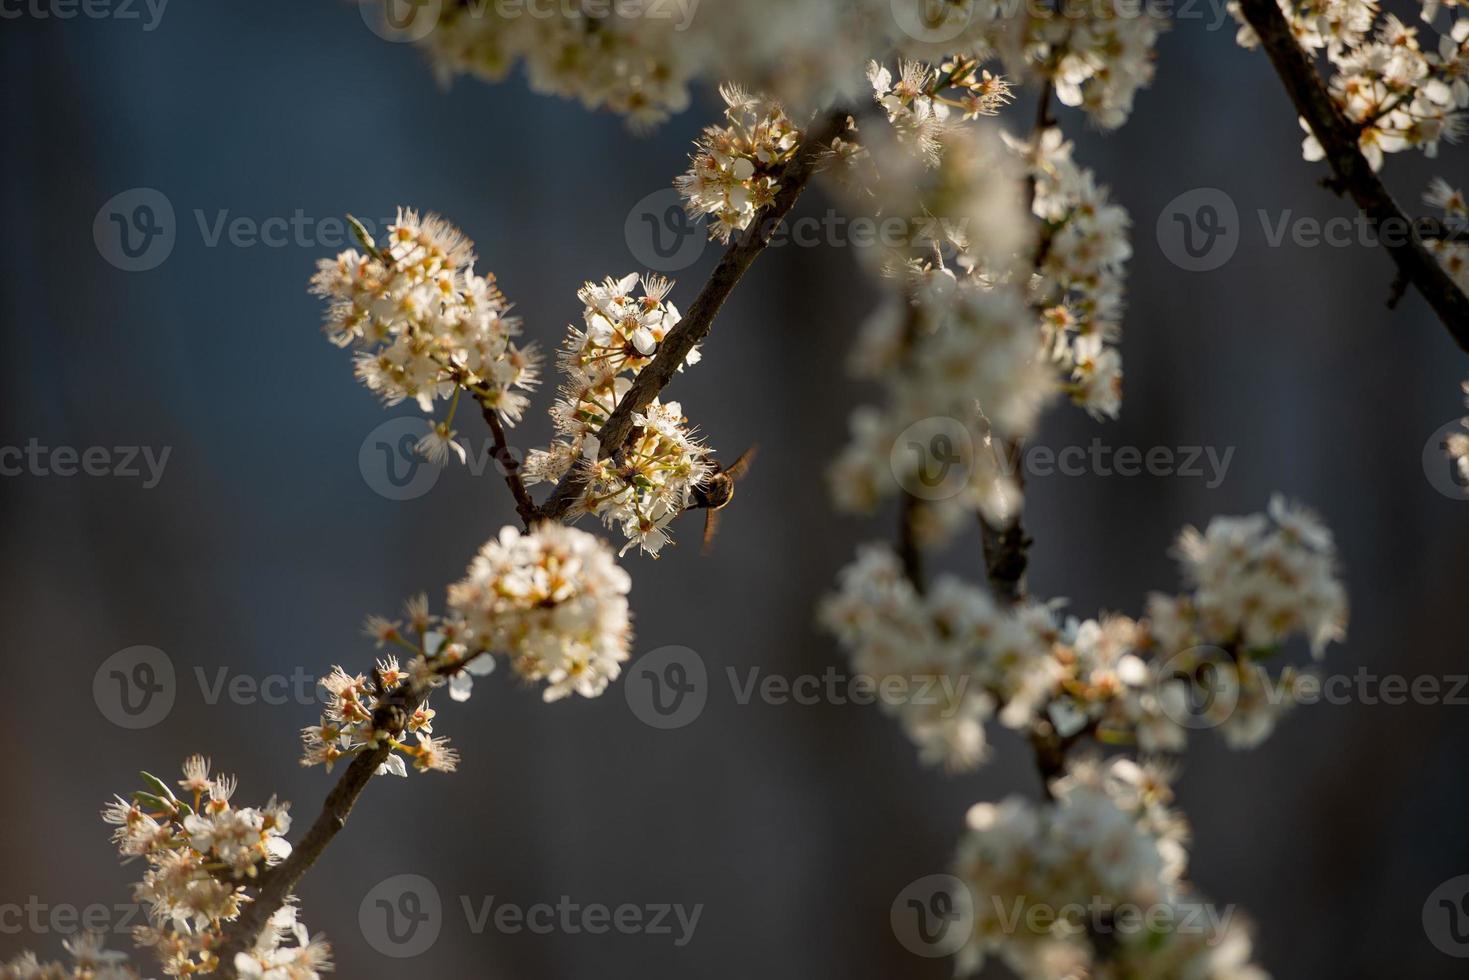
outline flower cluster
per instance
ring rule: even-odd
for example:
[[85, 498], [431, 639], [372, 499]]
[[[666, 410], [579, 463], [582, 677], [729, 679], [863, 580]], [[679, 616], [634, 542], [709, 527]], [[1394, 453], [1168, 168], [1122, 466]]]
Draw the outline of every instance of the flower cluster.
[[1435, 178], [1424, 196], [1424, 202], [1443, 213], [1442, 225], [1444, 233], [1426, 244], [1459, 288], [1469, 294], [1469, 206], [1463, 191], [1450, 185], [1441, 178]]
[[1032, 302], [1039, 309], [1043, 344], [1048, 357], [1067, 378], [1067, 389], [1073, 400], [1096, 417], [1115, 417], [1120, 409], [1122, 372], [1120, 353], [1111, 345], [1119, 339], [1123, 299], [1124, 267], [1132, 252], [1128, 235], [1131, 221], [1125, 209], [1111, 201], [1107, 188], [1096, 183], [1091, 172], [1075, 163], [1071, 156], [1072, 144], [1063, 140], [1059, 128], [1047, 128], [1033, 146], [1021, 149], [1033, 158], [1034, 214], [1043, 223]]
[[[839, 506], [864, 513], [900, 486], [926, 501], [921, 514], [930, 541], [961, 525], [976, 508], [998, 522], [1018, 505], [1019, 493], [1006, 467], [1006, 447], [1029, 434], [1041, 407], [1062, 390], [1096, 417], [1114, 417], [1120, 407], [1122, 367], [1114, 342], [1119, 339], [1125, 263], [1131, 253], [1128, 216], [1071, 156], [1071, 145], [1052, 127], [1030, 141], [997, 138], [986, 126], [944, 130], [933, 166], [911, 139], [870, 134], [865, 158], [878, 173], [874, 197], [882, 214], [909, 217], [916, 234], [880, 250], [880, 265], [900, 287], [862, 329], [852, 362], [855, 374], [881, 379], [889, 396], [883, 409], [862, 407], [853, 414], [851, 442], [830, 471], [830, 483]], [[918, 471], [930, 461], [922, 452], [908, 453], [903, 434], [916, 424], [933, 419], [956, 420], [966, 438], [949, 441], [953, 467], [968, 475], [965, 484], [929, 494], [919, 487]], [[1033, 221], [1024, 214], [1025, 187], [1031, 187]]]
[[900, 139], [917, 147], [921, 157], [931, 164], [938, 164], [944, 135], [950, 127], [951, 113], [957, 109], [964, 119], [994, 115], [1013, 98], [1009, 83], [1002, 77], [980, 68], [977, 59], [957, 57], [943, 63], [938, 70], [921, 61], [911, 60], [900, 61], [897, 81], [889, 69], [875, 61], [869, 62], [868, 77], [877, 104], [882, 107]]
[[412, 209], [399, 209], [396, 222], [388, 228], [388, 241], [380, 247], [360, 225], [354, 226], [364, 251], [346, 250], [333, 260], [321, 259], [311, 289], [329, 301], [325, 329], [333, 343], [357, 348], [356, 375], [389, 405], [412, 398], [426, 414], [433, 411], [435, 399], [452, 399], [446, 418], [433, 425], [418, 450], [434, 462], [445, 462], [451, 452], [466, 458], [451, 429], [461, 390], [465, 391], [510, 423], [519, 420], [529, 400], [521, 392], [536, 383], [535, 349], [514, 343], [521, 330], [519, 318], [508, 315], [509, 306], [492, 277], [475, 274], [473, 244], [457, 229], [433, 213], [422, 218]]
[[[446, 81], [458, 74], [470, 74], [492, 82], [500, 81], [522, 60], [530, 87], [538, 93], [579, 100], [589, 110], [606, 109], [624, 116], [637, 128], [653, 125], [689, 106], [689, 48], [681, 42], [674, 21], [651, 17], [629, 18], [618, 16], [594, 16], [498, 16], [499, 5], [445, 3], [425, 40], [440, 78]], [[375, 5], [393, 0], [362, 0]]]
[[[113, 839], [124, 858], [143, 858], [149, 867], [136, 887], [136, 898], [147, 906], [149, 923], [134, 930], [136, 944], [153, 948], [168, 976], [185, 976], [217, 969], [224, 924], [234, 920], [251, 897], [248, 890], [264, 869], [278, 864], [291, 853], [285, 837], [291, 826], [288, 805], [272, 799], [262, 808], [232, 806], [231, 800], [237, 784], [233, 777], [210, 775], [210, 763], [198, 755], [186, 760], [178, 794], [164, 781], [143, 772], [147, 789], [135, 792], [130, 799], [117, 798], [103, 810], [103, 820], [114, 827]], [[319, 971], [330, 969], [329, 948], [320, 938], [312, 939], [295, 920], [293, 907], [286, 906], [250, 953], [239, 954], [233, 966], [243, 976], [268, 976], [292, 980], [316, 980]], [[102, 962], [113, 956], [88, 946], [88, 956]]]
[[[377, 769], [378, 774], [406, 775], [405, 757], [419, 770], [454, 771], [458, 762], [458, 752], [448, 746], [448, 740], [432, 736], [435, 711], [420, 699], [407, 699], [414, 687], [412, 675], [392, 656], [378, 661], [371, 677], [349, 673], [335, 665], [331, 674], [319, 681], [328, 698], [319, 724], [302, 729], [303, 751], [302, 766], [324, 765], [329, 772], [338, 759], [385, 745], [392, 750]], [[423, 632], [420, 643], [438, 653], [441, 647], [456, 650], [452, 627], [446, 624], [442, 633]], [[367, 632], [380, 638], [401, 639], [403, 634], [397, 625], [373, 616], [368, 622]], [[420, 652], [410, 668], [426, 663], [429, 655]], [[416, 736], [416, 744], [403, 741], [408, 735]]]
[[[852, 439], [828, 472], [832, 494], [842, 508], [863, 513], [900, 489], [924, 494], [925, 540], [938, 540], [964, 524], [977, 509], [999, 521], [1013, 512], [1020, 492], [993, 443], [994, 435], [1010, 436], [1029, 431], [1039, 408], [1052, 389], [1049, 372], [1038, 355], [1038, 337], [1031, 312], [1013, 289], [988, 289], [975, 279], [957, 280], [941, 271], [917, 289], [914, 300], [892, 299], [867, 323], [855, 366], [866, 375], [892, 351], [898, 363], [879, 374], [888, 397], [882, 408], [861, 406], [851, 416]], [[924, 435], [914, 444], [902, 434], [929, 419], [950, 419], [962, 426], [963, 438], [949, 440], [948, 470], [964, 475], [962, 484], [950, 490], [941, 481], [927, 492], [932, 461]]]
[[[1469, 483], [1469, 432], [1455, 432], [1448, 435], [1446, 447], [1450, 458], [1454, 460], [1457, 469], [1462, 479]], [[1469, 407], [1469, 380], [1460, 385], [1466, 400], [1466, 407]], [[1469, 429], [1469, 416], [1461, 420], [1461, 424], [1465, 429]]]
[[927, 594], [920, 593], [905, 576], [895, 555], [883, 545], [860, 548], [857, 560], [841, 572], [839, 591], [822, 601], [819, 618], [850, 651], [854, 672], [872, 679], [880, 689], [887, 678], [904, 678], [904, 689], [934, 688], [923, 681], [942, 679], [943, 697], [883, 701], [883, 708], [897, 717], [927, 762], [942, 762], [953, 768], [973, 768], [986, 756], [985, 724], [1000, 706], [1001, 722], [1018, 729], [1028, 726], [1036, 709], [1054, 687], [1056, 668], [1046, 655], [1056, 635], [1049, 609], [1036, 605], [1013, 610], [1001, 608], [987, 592], [951, 576], [941, 577]]
[[[995, 55], [1014, 77], [1038, 77], [1048, 82], [1064, 105], [1082, 108], [1098, 126], [1111, 129], [1122, 125], [1131, 112], [1137, 91], [1151, 83], [1154, 75], [1154, 47], [1158, 36], [1168, 27], [1168, 20], [1155, 12], [1121, 0], [1058, 0], [1053, 4], [1027, 4], [1020, 16], [993, 0], [943, 0], [942, 5], [922, 4], [915, 0], [893, 0], [894, 9], [911, 8], [910, 17], [918, 16], [944, 38], [937, 46], [945, 52], [962, 50], [981, 60]], [[924, 40], [921, 32], [899, 44], [902, 51], [919, 56], [933, 54], [935, 45]]]
[[[575, 511], [596, 514], [609, 527], [619, 527], [629, 542], [656, 556], [669, 537], [667, 525], [689, 505], [692, 492], [713, 473], [708, 448], [693, 435], [679, 403], [654, 400], [643, 413], [634, 414], [634, 434], [621, 451], [602, 458], [599, 432], [632, 386], [632, 381], [654, 357], [666, 335], [680, 320], [679, 310], [665, 299], [672, 285], [665, 277], [629, 275], [621, 279], [587, 284], [577, 294], [584, 304], [583, 328], [571, 327], [558, 361], [566, 379], [551, 413], [559, 437], [547, 449], [528, 454], [524, 474], [528, 483], [560, 480], [574, 466], [582, 466], [586, 481]], [[684, 366], [699, 362], [697, 347], [685, 359]], [[641, 281], [642, 296], [633, 295]]]
[[[983, 590], [946, 575], [922, 593], [904, 575], [896, 556], [884, 546], [867, 547], [841, 574], [838, 591], [822, 605], [821, 620], [849, 650], [856, 671], [878, 677], [920, 675], [946, 679], [946, 689], [964, 694], [942, 705], [908, 704], [893, 706], [926, 760], [941, 760], [954, 767], [973, 767], [984, 758], [984, 723], [994, 714], [1006, 726], [1072, 741], [1090, 733], [1109, 744], [1134, 744], [1144, 751], [1181, 751], [1190, 728], [1218, 727], [1231, 747], [1250, 747], [1265, 739], [1297, 693], [1298, 673], [1288, 668], [1273, 679], [1261, 664], [1295, 634], [1305, 636], [1318, 657], [1326, 643], [1344, 636], [1347, 610], [1330, 533], [1308, 512], [1275, 498], [1267, 515], [1214, 519], [1202, 533], [1190, 527], [1180, 534], [1178, 552], [1191, 592], [1178, 596], [1152, 595], [1144, 620], [1113, 615], [1058, 623], [1052, 606], [1031, 601], [1010, 609], [999, 605]], [[1202, 712], [1190, 708], [1189, 693], [1202, 685], [1210, 696]]]
[[436, 713], [426, 702], [431, 690], [447, 685], [453, 701], [469, 699], [475, 677], [491, 672], [500, 654], [525, 681], [546, 682], [542, 697], [549, 702], [573, 693], [588, 697], [599, 696], [628, 659], [632, 633], [627, 598], [631, 578], [616, 563], [607, 545], [596, 536], [557, 523], [542, 523], [525, 533], [509, 525], [482, 547], [469, 566], [465, 578], [448, 588], [448, 615], [431, 615], [426, 597], [418, 596], [406, 602], [403, 620], [369, 617], [363, 631], [382, 645], [393, 644], [412, 654], [406, 666], [393, 656], [378, 660], [371, 676], [349, 674], [339, 666], [320, 683], [329, 697], [319, 725], [304, 728], [302, 765], [332, 764], [347, 755], [387, 748], [377, 773], [406, 776], [408, 764], [421, 771], [455, 771], [459, 761], [458, 751], [432, 732]]
[[726, 105], [724, 125], [708, 126], [698, 141], [688, 171], [675, 180], [675, 186], [692, 216], [711, 215], [710, 237], [728, 243], [733, 233], [748, 228], [758, 210], [772, 202], [780, 188], [779, 174], [795, 152], [802, 134], [778, 103], [747, 93], [736, 85], [726, 84], [718, 89]]
[[[746, 0], [740, 4], [650, 3], [600, 4], [568, 0], [555, 16], [536, 16], [500, 4], [446, 3], [428, 7], [435, 21], [421, 39], [443, 80], [465, 73], [499, 82], [521, 62], [532, 89], [622, 114], [635, 128], [657, 123], [689, 106], [689, 84], [696, 79], [727, 81], [770, 94], [803, 113], [850, 95], [860, 86], [860, 66], [897, 55], [935, 63], [947, 58], [959, 91], [953, 97], [960, 112], [986, 112], [993, 93], [978, 66], [997, 56], [1009, 76], [1047, 79], [1063, 103], [1081, 108], [1098, 126], [1118, 127], [1131, 110], [1136, 93], [1153, 78], [1153, 47], [1167, 20], [1124, 0], [1058, 0], [1053, 4], [1028, 4], [1021, 12], [990, 0], [851, 0], [830, 4], [794, 4], [781, 0]], [[376, 6], [388, 0], [361, 0]]]
[[1081, 107], [1102, 128], [1120, 127], [1131, 113], [1136, 93], [1151, 83], [1154, 75], [1154, 49], [1158, 37], [1166, 28], [1169, 21], [1146, 8], [1140, 12], [1136, 5], [1123, 0], [1096, 3], [1081, 1], [1088, 15], [1073, 21], [1074, 4], [1063, 2], [1058, 15], [1039, 19], [1026, 42], [1025, 51], [1030, 62], [1050, 71], [1058, 100], [1066, 105]]
[[[1359, 130], [1358, 145], [1374, 170], [1382, 166], [1385, 154], [1416, 149], [1435, 157], [1440, 141], [1456, 142], [1466, 131], [1466, 119], [1461, 110], [1469, 105], [1469, 18], [1458, 18], [1428, 51], [1418, 41], [1419, 28], [1408, 26], [1392, 13], [1378, 19], [1379, 7], [1374, 0], [1283, 0], [1281, 5], [1297, 42], [1311, 55], [1323, 51], [1333, 68], [1329, 84], [1331, 97], [1348, 122]], [[1254, 31], [1244, 20], [1237, 1], [1229, 6], [1240, 23], [1238, 42], [1249, 49], [1259, 45]], [[1307, 134], [1302, 148], [1306, 160], [1322, 160], [1325, 151], [1303, 119]], [[1425, 5], [1424, 20], [1431, 22], [1437, 11], [1437, 4]]]
[[619, 674], [630, 653], [631, 629], [627, 596], [632, 583], [601, 538], [573, 528], [547, 522], [526, 533], [507, 526], [473, 560], [464, 579], [449, 587], [448, 606], [465, 625], [464, 642], [468, 650], [484, 650], [504, 655], [516, 673], [530, 682], [545, 682], [544, 700], [552, 701], [573, 693], [588, 697], [599, 696]]
[[1272, 653], [1294, 632], [1307, 636], [1313, 657], [1320, 659], [1328, 643], [1344, 638], [1347, 614], [1346, 592], [1337, 576], [1337, 559], [1332, 533], [1313, 513], [1276, 495], [1270, 502], [1268, 514], [1214, 518], [1203, 531], [1186, 527], [1176, 546], [1184, 576], [1193, 591], [1186, 599], [1151, 601], [1149, 611], [1165, 645], [1178, 649], [1196, 637], [1201, 642], [1256, 653]]
[[33, 952], [25, 952], [5, 963], [0, 963], [0, 980], [137, 980], [141, 975], [128, 965], [126, 954], [105, 949], [102, 936], [93, 932], [85, 932], [62, 942], [72, 961], [68, 964], [56, 962], [42, 964]]
[[[1266, 974], [1250, 964], [1249, 933], [1231, 917], [1222, 919], [1188, 893], [1186, 882], [1188, 826], [1170, 806], [1173, 796], [1166, 771], [1119, 758], [1104, 762], [1088, 760], [1076, 763], [1050, 785], [1055, 803], [1037, 806], [1015, 796], [997, 804], [980, 803], [970, 809], [956, 860], [956, 874], [968, 889], [975, 927], [959, 954], [960, 973], [976, 972], [994, 955], [1024, 980], [1049, 980], [1056, 977], [1189, 977], [1201, 980], [1263, 980]], [[1147, 911], [1147, 927], [1112, 914], [1119, 909]]]

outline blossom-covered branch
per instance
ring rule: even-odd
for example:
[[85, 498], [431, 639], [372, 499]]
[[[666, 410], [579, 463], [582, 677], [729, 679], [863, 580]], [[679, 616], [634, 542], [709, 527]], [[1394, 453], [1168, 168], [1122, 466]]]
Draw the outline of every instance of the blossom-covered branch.
[[419, 770], [454, 771], [460, 758], [446, 739], [433, 736], [435, 711], [426, 704], [432, 690], [447, 685], [454, 701], [468, 700], [475, 676], [490, 672], [499, 653], [524, 680], [545, 683], [544, 696], [548, 702], [574, 693], [596, 697], [617, 677], [628, 656], [632, 636], [626, 596], [632, 583], [600, 539], [576, 529], [546, 524], [525, 535], [510, 527], [484, 546], [469, 567], [466, 578], [449, 588], [447, 616], [431, 616], [425, 597], [412, 598], [405, 607], [406, 622], [370, 617], [366, 631], [380, 643], [409, 650], [413, 659], [403, 667], [394, 656], [378, 662], [370, 678], [336, 669], [321, 684], [331, 697], [320, 725], [305, 728], [303, 764], [331, 766], [340, 759], [351, 758], [307, 833], [284, 861], [259, 873], [255, 893], [211, 954], [223, 977], [234, 980], [280, 908], [286, 907], [297, 884], [343, 827], [360, 796], [374, 775], [407, 775], [406, 760]]
[[[1365, 216], [1383, 231], [1382, 240], [1396, 264], [1400, 282], [1415, 286], [1462, 349], [1469, 351], [1469, 300], [1461, 274], [1458, 284], [1427, 245], [1417, 222], [1403, 211], [1376, 172], [1384, 150], [1419, 144], [1435, 145], [1440, 133], [1452, 140], [1462, 127], [1456, 116], [1431, 109], [1444, 101], [1429, 84], [1435, 80], [1426, 68], [1383, 72], [1383, 83], [1372, 77], [1366, 84], [1342, 85], [1343, 92], [1369, 92], [1373, 100], [1359, 123], [1349, 122], [1302, 46], [1278, 0], [1236, 0], [1254, 36], [1241, 39], [1262, 45], [1317, 146], [1307, 148], [1308, 158], [1325, 158], [1335, 174], [1334, 187], [1349, 194]], [[1450, 67], [1449, 84], [1439, 83], [1450, 107], [1469, 101], [1469, 84], [1464, 81], [1469, 59], [1462, 49], [1469, 36], [1469, 20], [1461, 20], [1438, 57]], [[1364, 3], [1353, 15], [1319, 21], [1331, 25], [1325, 38], [1315, 35], [1321, 46], [1351, 50], [1374, 21], [1375, 7]], [[1429, 106], [1430, 112], [1408, 118], [1394, 130], [1386, 131], [1379, 123], [1416, 105]], [[1391, 18], [1386, 29], [1410, 40], [1412, 32]], [[1315, 27], [1303, 27], [1306, 36], [1314, 35]], [[1400, 91], [1392, 91], [1387, 83], [1395, 80]]]
[[[788, 214], [815, 171], [823, 155], [830, 151], [832, 141], [848, 131], [849, 113], [839, 110], [825, 114], [809, 128], [794, 154], [779, 172], [774, 193], [768, 204], [752, 212], [747, 225], [739, 231], [682, 319], [664, 337], [653, 360], [637, 374], [631, 385], [598, 431], [598, 457], [611, 459], [626, 444], [635, 426], [635, 415], [645, 411], [711, 329], [716, 315], [750, 266], [768, 244], [779, 222]], [[574, 467], [565, 474], [541, 509], [546, 518], [559, 519], [571, 512], [587, 483], [588, 470]]]

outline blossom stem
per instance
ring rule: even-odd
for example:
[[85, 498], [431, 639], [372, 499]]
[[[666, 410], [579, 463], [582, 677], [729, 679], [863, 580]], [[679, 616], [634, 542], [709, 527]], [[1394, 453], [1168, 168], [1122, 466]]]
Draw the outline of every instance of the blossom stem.
[[[789, 212], [817, 169], [820, 154], [847, 129], [850, 113], [843, 108], [826, 113], [813, 123], [794, 156], [779, 175], [779, 189], [771, 203], [756, 213], [748, 228], [735, 238], [680, 322], [666, 334], [651, 362], [636, 376], [630, 388], [598, 432], [601, 458], [610, 458], [626, 444], [634, 428], [633, 415], [644, 412], [678, 370], [694, 347], [708, 335], [717, 313], [756, 258], [768, 244], [779, 223]], [[575, 467], [565, 475], [541, 509], [543, 517], [560, 520], [571, 510], [585, 486], [586, 473], [583, 467]]]
[[[384, 743], [360, 752], [353, 758], [327, 796], [322, 809], [306, 833], [281, 864], [261, 872], [255, 899], [244, 907], [239, 918], [230, 925], [227, 940], [217, 951], [219, 958], [219, 975], [225, 980], [238, 980], [234, 962], [236, 954], [249, 951], [268, 925], [270, 918], [286, 901], [299, 881], [345, 824], [358, 798], [392, 750], [389, 744]], [[409, 693], [406, 708], [410, 715], [426, 698], [426, 691], [421, 694]]]
[[508, 445], [504, 428], [499, 418], [497, 410], [485, 401], [480, 399], [482, 414], [491, 432], [494, 443], [495, 457], [502, 469], [506, 483], [515, 501], [517, 513], [528, 530], [542, 515], [526, 488], [520, 474], [520, 461], [515, 458]]
[[903, 492], [900, 503], [899, 528], [899, 555], [904, 572], [916, 591], [921, 594], [925, 591], [925, 581], [922, 549], [918, 539], [917, 524], [922, 506], [922, 501], [911, 493]]
[[[280, 865], [263, 870], [256, 883], [258, 892], [230, 927], [229, 938], [217, 951], [220, 960], [219, 974], [223, 980], [239, 980], [234, 965], [234, 955], [249, 950], [267, 926], [270, 918], [289, 898], [297, 884], [345, 824], [360, 795], [395, 747], [404, 748], [393, 732], [386, 732], [378, 744], [358, 751], [328, 794], [320, 812], [304, 836]], [[430, 685], [417, 686], [406, 680], [389, 691], [383, 700], [398, 703], [403, 708], [403, 717], [410, 717], [427, 701]], [[461, 669], [472, 660], [488, 654], [486, 650], [477, 650], [461, 660], [435, 664], [435, 673], [443, 677]]]
[[1346, 191], [1364, 215], [1379, 227], [1408, 228], [1406, 237], [1383, 243], [1396, 264], [1399, 283], [1416, 287], [1462, 350], [1469, 351], [1469, 297], [1461, 291], [1427, 248], [1417, 228], [1404, 213], [1359, 149], [1357, 128], [1342, 116], [1314, 65], [1296, 40], [1276, 0], [1239, 0], [1242, 13], [1255, 32], [1299, 114], [1305, 119], [1335, 174], [1337, 191]]

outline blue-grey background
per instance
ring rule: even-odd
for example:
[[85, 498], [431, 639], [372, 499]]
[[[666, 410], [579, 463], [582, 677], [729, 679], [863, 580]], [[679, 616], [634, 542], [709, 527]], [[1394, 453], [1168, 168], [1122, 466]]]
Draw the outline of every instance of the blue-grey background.
[[[446, 213], [469, 233], [543, 349], [558, 344], [582, 280], [641, 269], [623, 234], [629, 210], [684, 168], [689, 142], [715, 112], [709, 93], [647, 138], [632, 137], [617, 119], [529, 93], [522, 80], [439, 89], [416, 50], [375, 37], [349, 3], [170, 4], [152, 32], [140, 20], [8, 17], [0, 22], [0, 215], [0, 445], [172, 447], [162, 480], [25, 475], [0, 478], [0, 619], [6, 629], [5, 828], [0, 844], [0, 903], [124, 903], [138, 866], [120, 867], [96, 811], [142, 767], [168, 773], [195, 750], [241, 775], [240, 800], [291, 799], [303, 830], [330, 781], [294, 763], [309, 705], [209, 702], [198, 680], [366, 667], [373, 649], [357, 635], [360, 619], [422, 589], [439, 598], [484, 538], [515, 518], [498, 477], [448, 470], [429, 494], [399, 503], [374, 493], [359, 467], [359, 448], [388, 412], [353, 381], [346, 356], [323, 340], [305, 280], [327, 245], [209, 245], [205, 230], [226, 218], [385, 216], [400, 202]], [[858, 541], [888, 534], [893, 521], [840, 518], [826, 504], [823, 475], [861, 391], [841, 371], [852, 333], [875, 299], [846, 250], [779, 249], [763, 257], [721, 315], [701, 363], [670, 390], [722, 451], [764, 447], [710, 559], [685, 545], [656, 562], [630, 556], [640, 653], [673, 643], [697, 649], [714, 678], [708, 707], [691, 726], [665, 733], [637, 721], [618, 687], [599, 700], [546, 704], [500, 675], [439, 717], [466, 757], [459, 774], [374, 783], [344, 834], [300, 889], [307, 922], [332, 938], [341, 975], [740, 977], [945, 977], [948, 962], [915, 958], [893, 938], [888, 908], [907, 882], [945, 868], [969, 803], [1038, 789], [1024, 746], [1002, 735], [990, 766], [960, 778], [922, 768], [896, 726], [873, 707], [737, 704], [725, 667], [794, 676], [845, 663], [811, 611]], [[1070, 598], [1074, 610], [1139, 612], [1147, 591], [1176, 585], [1168, 548], [1180, 525], [1261, 508], [1276, 488], [1317, 505], [1338, 534], [1354, 607], [1350, 643], [1332, 652], [1328, 671], [1447, 675], [1466, 672], [1462, 625], [1469, 504], [1436, 491], [1420, 461], [1426, 440], [1460, 413], [1466, 360], [1414, 294], [1389, 313], [1390, 262], [1371, 247], [1268, 247], [1257, 214], [1349, 215], [1300, 158], [1298, 125], [1267, 65], [1204, 20], [1181, 21], [1160, 43], [1158, 77], [1128, 127], [1104, 137], [1063, 112], [1079, 151], [1135, 218], [1123, 419], [1105, 425], [1063, 408], [1044, 423], [1044, 444], [1236, 447], [1225, 480], [1102, 476], [1032, 478], [1033, 591]], [[1463, 766], [1469, 707], [1353, 704], [1299, 710], [1261, 750], [1235, 754], [1207, 735], [1193, 740], [1179, 790], [1195, 829], [1191, 876], [1208, 895], [1254, 914], [1260, 958], [1277, 978], [1463, 975], [1424, 933], [1423, 902], [1442, 881], [1469, 870]], [[459, 898], [518, 903], [703, 903], [695, 938], [679, 949], [665, 936], [474, 934]], [[412, 871], [430, 879], [446, 906], [440, 938], [417, 959], [391, 960], [363, 941], [358, 904], [383, 878]], [[1160, 250], [1153, 228], [1168, 201], [1197, 186], [1224, 190], [1241, 213], [1239, 252], [1211, 273], [1181, 272]], [[112, 725], [92, 697], [93, 674], [112, 653], [137, 644], [165, 650], [177, 672], [176, 705], [163, 721], [139, 731]], [[176, 210], [176, 247], [158, 268], [127, 273], [106, 262], [93, 240], [93, 219], [109, 197], [138, 186], [159, 190]], [[1464, 179], [1462, 154], [1391, 161], [1388, 172], [1401, 198], [1414, 202], [1432, 171]], [[21, 927], [0, 919], [0, 960], [30, 946], [57, 956], [62, 936]], [[548, 436], [545, 388], [513, 441], [529, 448]], [[716, 255], [713, 246], [680, 279], [674, 299], [686, 306]], [[978, 539], [969, 536], [945, 563], [978, 574]], [[801, 213], [821, 215], [831, 199], [814, 194]]]

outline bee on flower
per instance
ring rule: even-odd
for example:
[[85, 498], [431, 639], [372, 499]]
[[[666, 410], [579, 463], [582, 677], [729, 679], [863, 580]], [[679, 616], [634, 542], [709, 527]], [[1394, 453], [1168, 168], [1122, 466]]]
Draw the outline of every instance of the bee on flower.
[[[618, 453], [602, 457], [600, 431], [632, 386], [632, 381], [653, 359], [668, 333], [681, 319], [678, 310], [667, 298], [673, 283], [660, 276], [634, 274], [584, 285], [577, 295], [584, 302], [583, 327], [571, 326], [557, 362], [567, 377], [551, 414], [559, 436], [548, 449], [531, 451], [523, 467], [527, 484], [561, 480], [576, 466], [584, 472], [584, 487], [572, 513], [595, 513], [607, 526], [621, 529], [629, 544], [655, 556], [670, 539], [667, 525], [692, 504], [694, 491], [714, 473], [709, 449], [695, 434], [678, 402], [653, 401], [642, 413], [635, 413], [633, 435]], [[697, 347], [686, 358], [681, 368], [699, 362]]]

